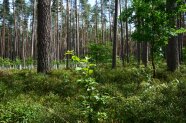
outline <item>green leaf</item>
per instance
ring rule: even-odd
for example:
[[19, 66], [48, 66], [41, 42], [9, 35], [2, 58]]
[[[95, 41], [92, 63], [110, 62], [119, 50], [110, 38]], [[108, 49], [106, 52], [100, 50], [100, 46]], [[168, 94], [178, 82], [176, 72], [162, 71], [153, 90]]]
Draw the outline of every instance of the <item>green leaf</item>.
[[75, 70], [78, 71], [82, 70], [82, 68], [80, 67], [76, 67]]
[[72, 56], [73, 61], [78, 61], [79, 63], [80, 59], [80, 58], [76, 56]]
[[89, 67], [95, 67], [97, 65], [95, 64], [89, 64]]
[[88, 71], [89, 75], [93, 74], [93, 70], [90, 70]]
[[181, 28], [175, 31], [177, 32], [174, 32], [178, 34], [185, 33], [186, 31], [186, 29], [182, 28]]
[[88, 61], [90, 58], [91, 57], [86, 57], [84, 58]]
[[88, 68], [81, 68], [85, 71], [88, 71]]
[[79, 61], [82, 62], [87, 63], [89, 61], [85, 59], [83, 59]]
[[69, 51], [69, 50], [64, 54], [67, 55], [72, 55], [74, 52], [74, 50]]

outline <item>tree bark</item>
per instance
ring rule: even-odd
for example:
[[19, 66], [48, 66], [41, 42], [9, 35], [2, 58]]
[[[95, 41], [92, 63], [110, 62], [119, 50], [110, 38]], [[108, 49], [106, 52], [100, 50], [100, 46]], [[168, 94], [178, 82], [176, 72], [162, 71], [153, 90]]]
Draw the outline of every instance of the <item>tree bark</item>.
[[145, 40], [142, 44], [142, 62], [145, 66], [146, 67], [147, 67], [148, 59], [148, 44]]
[[139, 42], [137, 42], [137, 65], [140, 66], [140, 65], [141, 61], [140, 63], [141, 59], [141, 43]]
[[77, 0], [75, 0], [75, 4], [76, 8], [75, 12], [76, 22], [76, 55], [79, 56], [79, 19], [78, 13], [78, 9], [77, 5], [78, 7]]
[[38, 40], [37, 47], [38, 51], [37, 62], [37, 72], [46, 73], [48, 73], [51, 69], [51, 0], [39, 0], [38, 3], [38, 7], [37, 5], [38, 11], [38, 24], [37, 31], [38, 35], [37, 40]]
[[17, 25], [16, 12], [15, 5], [15, 1], [13, 0], [12, 3], [13, 1], [13, 6], [14, 20], [14, 42], [13, 55], [13, 60], [15, 60], [17, 56], [17, 44], [18, 40], [17, 31]]
[[[123, 27], [123, 23], [121, 19], [120, 18], [121, 30], [121, 54], [120, 52], [121, 56], [121, 59], [123, 67], [124, 65], [124, 41], [123, 32], [124, 34]], [[122, 5], [121, 0], [120, 1], [120, 14], [122, 12], [121, 9], [122, 8], [121, 3]]]
[[33, 16], [32, 27], [32, 31], [31, 44], [31, 58], [35, 57], [34, 56], [34, 44], [35, 38], [36, 30], [35, 26], [36, 28], [36, 9], [37, 3], [36, 5], [36, 0], [34, 0], [33, 7]]
[[[167, 49], [167, 64], [168, 70], [173, 71], [173, 72], [177, 69], [179, 65], [179, 61], [178, 46], [178, 41], [176, 36], [170, 36], [169, 39]], [[167, 0], [167, 10], [169, 22], [169, 24], [173, 29], [176, 24], [176, 18], [174, 14], [173, 13], [174, 9], [175, 11], [176, 5], [176, 0]]]
[[[128, 64], [129, 62], [129, 37], [128, 30], [129, 32], [128, 27], [128, 18], [126, 21], [126, 59]], [[128, 7], [127, 5], [128, 1], [128, 0], [125, 0], [125, 8], [127, 13]]]
[[[67, 13], [67, 16], [66, 14], [67, 19], [66, 17], [67, 23], [66, 22], [67, 26], [66, 30], [67, 32], [66, 31], [67, 35], [66, 37], [67, 47], [67, 51], [70, 50], [70, 39], [69, 34], [70, 36], [69, 29], [69, 0], [66, 0], [67, 3], [66, 6], [67, 11], [66, 9]], [[69, 56], [67, 53], [66, 59], [67, 58], [66, 63], [66, 67], [68, 70], [69, 66]]]
[[114, 35], [113, 44], [113, 49], [112, 62], [112, 69], [116, 68], [116, 62], [117, 48], [116, 50], [117, 46], [117, 23], [118, 9], [118, 0], [115, 0], [115, 10], [114, 23], [114, 31], [113, 29], [114, 33], [113, 31]]
[[102, 27], [101, 31], [102, 35], [101, 33], [101, 39], [102, 43], [101, 41], [102, 45], [104, 42], [104, 24], [103, 11], [103, 0], [101, 0], [101, 27], [102, 25], [101, 29]]

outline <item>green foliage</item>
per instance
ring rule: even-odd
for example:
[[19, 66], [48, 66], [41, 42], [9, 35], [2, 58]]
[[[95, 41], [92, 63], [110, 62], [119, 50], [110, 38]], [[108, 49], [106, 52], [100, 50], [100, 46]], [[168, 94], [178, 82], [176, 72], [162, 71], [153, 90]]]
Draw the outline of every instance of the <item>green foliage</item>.
[[3, 59], [4, 58], [0, 57], [0, 66], [9, 67], [10, 67], [11, 63], [12, 64], [11, 60], [7, 58]]
[[26, 122], [39, 122], [38, 119], [42, 114], [42, 105], [35, 103], [28, 96], [21, 95], [14, 100], [12, 100], [4, 104], [0, 104], [0, 122], [14, 123], [17, 122], [23, 123]]
[[183, 48], [183, 60], [185, 64], [186, 62], [186, 48]]
[[95, 61], [97, 63], [104, 63], [108, 62], [111, 58], [111, 50], [112, 52], [111, 47], [111, 45], [110, 44], [104, 45], [106, 44], [102, 44], [90, 43], [89, 48], [89, 56], [90, 56], [92, 61], [94, 62]]
[[72, 56], [72, 58], [73, 60], [82, 64], [82, 67], [76, 67], [77, 72], [78, 71], [81, 71], [82, 76], [81, 79], [77, 80], [78, 84], [82, 87], [83, 87], [83, 92], [85, 93], [79, 96], [80, 105], [82, 112], [86, 119], [88, 119], [88, 122], [92, 122], [103, 121], [108, 118], [106, 112], [104, 112], [102, 108], [106, 104], [107, 100], [111, 97], [103, 95], [100, 94], [98, 89], [97, 89], [99, 84], [96, 82], [94, 78], [92, 78], [94, 67], [97, 65], [89, 63], [89, 58], [87, 57], [84, 58], [86, 59], [81, 59], [76, 56]]
[[32, 65], [34, 64], [34, 62], [33, 58], [29, 57], [31, 58], [27, 58], [26, 61], [26, 65], [29, 65], [27, 66]]
[[[119, 122], [136, 123], [153, 122], [151, 123], [162, 122], [168, 123], [175, 122], [182, 123], [186, 122], [185, 114], [186, 108], [185, 109], [186, 101], [186, 66], [184, 65], [180, 66], [180, 71], [176, 71], [175, 73], [167, 72], [165, 66], [158, 66], [157, 73], [157, 78], [151, 78], [151, 68], [140, 68], [132, 67], [120, 68], [113, 70], [101, 67], [99, 68], [89, 62], [89, 58], [81, 59], [74, 55], [73, 59], [77, 61], [78, 70], [55, 70], [46, 75], [44, 74], [37, 74], [36, 71], [26, 70], [10, 70], [0, 71], [0, 122], [32, 122], [36, 123], [67, 122], [89, 122], [91, 117], [92, 122]], [[92, 73], [88, 70], [93, 70], [93, 73]]]
[[[135, 68], [131, 69], [123, 69], [125, 70], [120, 69], [111, 71], [109, 73], [104, 70], [100, 70], [96, 75], [97, 76], [96, 80], [102, 80], [103, 84], [101, 91], [109, 93], [109, 95], [113, 97], [112, 101], [109, 102], [109, 109], [108, 117], [112, 117], [117, 120], [115, 122], [143, 123], [144, 122], [185, 122], [186, 119], [184, 117], [185, 110], [184, 106], [186, 97], [184, 96], [185, 92], [185, 86], [186, 82], [185, 78], [185, 74], [181, 73], [165, 73], [166, 77], [159, 79], [152, 79], [149, 73], [150, 73], [148, 69], [147, 70], [143, 69], [139, 70]], [[159, 72], [159, 74], [163, 74], [166, 70]], [[176, 79], [177, 76], [180, 79]], [[184, 87], [181, 90], [180, 87]]]

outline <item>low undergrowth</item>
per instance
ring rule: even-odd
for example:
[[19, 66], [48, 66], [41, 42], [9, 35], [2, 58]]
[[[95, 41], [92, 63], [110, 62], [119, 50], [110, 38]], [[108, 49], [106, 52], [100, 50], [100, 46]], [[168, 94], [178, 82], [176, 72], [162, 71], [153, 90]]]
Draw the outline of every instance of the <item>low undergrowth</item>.
[[[185, 66], [181, 66], [179, 71], [174, 73], [168, 72], [162, 68], [157, 69], [157, 78], [151, 78], [151, 69], [149, 68], [119, 68], [115, 70], [99, 68], [96, 68], [93, 75], [95, 81], [100, 85], [96, 87], [95, 92], [99, 94], [100, 99], [106, 99], [100, 105], [98, 100], [95, 105], [99, 107], [97, 113], [93, 113], [90, 115], [97, 115], [91, 117], [98, 117], [100, 118], [91, 122], [116, 123], [154, 123], [158, 122], [173, 123], [177, 122], [182, 123], [186, 123], [186, 70]], [[11, 123], [19, 122], [20, 123], [49, 123], [53, 122], [58, 123], [63, 123], [89, 122], [82, 109], [82, 98], [86, 96], [85, 88], [76, 81], [82, 79], [82, 74], [73, 70], [57, 70], [53, 71], [47, 75], [42, 74], [38, 74], [33, 70], [7, 70], [0, 72], [0, 122]], [[94, 102], [97, 97], [90, 99]], [[87, 108], [85, 112], [89, 107], [84, 106], [83, 108]]]

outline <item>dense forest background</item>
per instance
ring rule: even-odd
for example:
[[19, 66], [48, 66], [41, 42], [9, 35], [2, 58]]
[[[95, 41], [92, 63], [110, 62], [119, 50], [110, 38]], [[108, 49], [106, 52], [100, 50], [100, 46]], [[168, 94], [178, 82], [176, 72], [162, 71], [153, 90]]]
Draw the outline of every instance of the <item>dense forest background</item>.
[[186, 7], [185, 0], [95, 0], [95, 2], [86, 0], [0, 0], [0, 102], [0, 122], [10, 123], [19, 122], [24, 123], [39, 122], [70, 122], [109, 123], [140, 123], [163, 122], [172, 123], [177, 122], [182, 123], [186, 123], [186, 60], [185, 15]]
[[[184, 1], [178, 1], [175, 6], [175, 2], [171, 2], [165, 6], [166, 1], [134, 1], [120, 0], [117, 9], [117, 14], [115, 18], [115, 1], [95, 1], [95, 5], [89, 4], [87, 0], [82, 0], [78, 1], [74, 0], [68, 1], [51, 1], [51, 8], [49, 13], [51, 18], [51, 36], [50, 49], [52, 62], [54, 68], [58, 68], [60, 62], [67, 58], [63, 55], [69, 50], [69, 51], [73, 50], [76, 55], [81, 57], [87, 55], [90, 50], [89, 46], [95, 44], [107, 47], [111, 47], [112, 43], [116, 40], [115, 50], [116, 54], [121, 60], [124, 66], [124, 62], [129, 63], [130, 56], [134, 56], [140, 65], [140, 59], [146, 67], [149, 57], [154, 63], [154, 51], [156, 56], [158, 55], [168, 59], [167, 64], [169, 69], [173, 71], [176, 69], [179, 63], [183, 62], [183, 46], [184, 34], [183, 36], [184, 28], [184, 9], [185, 11]], [[28, 1], [22, 0], [3, 0], [1, 3], [1, 50], [0, 54], [2, 59], [5, 63], [1, 63], [1, 66], [12, 66], [8, 64], [10, 61], [18, 61], [14, 63], [20, 64], [23, 68], [36, 63], [38, 51], [37, 48], [37, 27], [38, 23], [37, 5], [37, 1], [33, 0]], [[169, 62], [169, 58], [176, 63]], [[172, 45], [170, 39], [178, 41], [172, 41]], [[114, 19], [118, 22], [115, 23]]]

